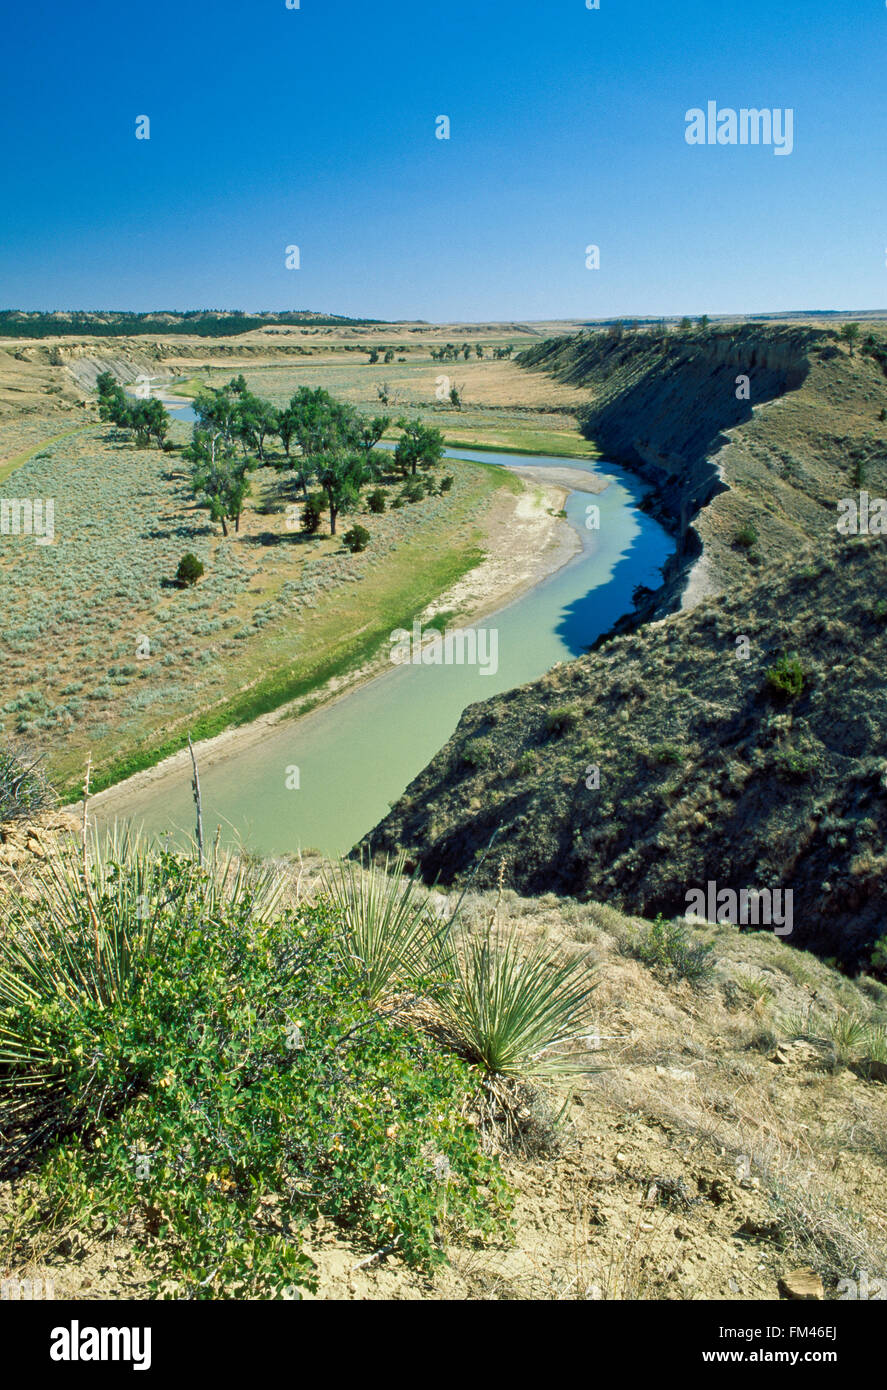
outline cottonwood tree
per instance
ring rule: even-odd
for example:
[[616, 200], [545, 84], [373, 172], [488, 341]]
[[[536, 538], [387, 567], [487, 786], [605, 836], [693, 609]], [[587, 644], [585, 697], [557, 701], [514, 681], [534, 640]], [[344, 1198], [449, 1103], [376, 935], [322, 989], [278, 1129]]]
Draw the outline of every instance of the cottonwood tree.
[[217, 391], [202, 391], [194, 398], [193, 409], [200, 427], [207, 432], [220, 434], [227, 443], [234, 439], [238, 420], [238, 401], [227, 388]]
[[253, 447], [261, 461], [265, 462], [264, 449], [264, 442], [268, 434], [275, 434], [279, 432], [279, 413], [269, 402], [256, 396], [244, 389], [240, 394], [235, 418], [234, 431], [246, 453], [247, 447]]
[[212, 520], [221, 523], [223, 535], [228, 536], [227, 520], [233, 520], [237, 532], [245, 500], [251, 490], [243, 465], [235, 461], [231, 443], [225, 440], [220, 431], [208, 431], [195, 427], [191, 442], [183, 452], [183, 457], [193, 465], [191, 479], [192, 491], [201, 504], [208, 507]]
[[412, 421], [401, 419], [398, 424], [402, 434], [395, 451], [395, 462], [404, 475], [410, 474], [415, 475], [418, 467], [435, 467], [443, 457], [444, 445], [443, 435], [438, 429], [424, 425], [418, 418]]
[[330, 534], [335, 536], [337, 519], [340, 513], [353, 509], [359, 498], [360, 488], [369, 476], [363, 456], [358, 451], [331, 452], [318, 459], [316, 469], [317, 479], [326, 496], [330, 520]]
[[381, 439], [391, 423], [389, 416], [378, 416], [372, 418], [368, 423], [364, 423], [360, 429], [358, 443], [365, 456], [365, 461], [369, 465], [370, 454]]

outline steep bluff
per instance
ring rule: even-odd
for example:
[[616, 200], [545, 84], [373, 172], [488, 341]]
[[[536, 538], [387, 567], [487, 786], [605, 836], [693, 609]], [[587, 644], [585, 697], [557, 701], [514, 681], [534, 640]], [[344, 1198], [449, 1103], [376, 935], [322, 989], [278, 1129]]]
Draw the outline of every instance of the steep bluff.
[[[507, 883], [525, 893], [557, 892], [609, 900], [626, 911], [682, 913], [687, 890], [711, 879], [726, 887], [791, 887], [796, 902], [793, 942], [859, 964], [887, 924], [882, 847], [887, 829], [885, 651], [887, 536], [838, 537], [838, 501], [862, 488], [887, 497], [886, 382], [872, 354], [851, 354], [831, 334], [770, 328], [702, 335], [676, 346], [586, 337], [543, 345], [524, 355], [529, 368], [548, 367], [594, 392], [583, 425], [605, 454], [641, 472], [653, 485], [652, 507], [678, 531], [688, 514], [706, 572], [685, 609], [691, 547], [629, 631], [535, 683], [467, 709], [454, 736], [363, 843], [372, 853], [405, 847], [427, 878], [493, 884], [501, 868]], [[769, 688], [767, 672], [795, 652], [805, 676], [803, 693], [782, 703]], [[737, 400], [735, 377], [750, 378], [751, 403]], [[600, 789], [586, 787], [590, 767], [599, 768]], [[748, 640], [748, 660], [736, 658], [739, 638]], [[477, 868], [495, 832], [493, 851]]]

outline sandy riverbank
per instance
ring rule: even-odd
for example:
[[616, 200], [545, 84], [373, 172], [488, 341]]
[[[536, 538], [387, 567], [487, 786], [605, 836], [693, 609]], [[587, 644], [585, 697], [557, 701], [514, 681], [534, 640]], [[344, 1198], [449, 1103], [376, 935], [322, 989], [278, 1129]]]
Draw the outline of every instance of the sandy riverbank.
[[[575, 468], [554, 469], [529, 465], [513, 469], [528, 486], [520, 495], [499, 492], [485, 521], [485, 559], [425, 609], [420, 620], [426, 622], [441, 612], [458, 614], [451, 626], [458, 627], [479, 621], [517, 598], [565, 564], [581, 549], [581, 539], [561, 514], [569, 491], [584, 482], [583, 491], [600, 492], [608, 480]], [[104, 823], [123, 817], [138, 817], [142, 797], [150, 790], [152, 798], [163, 784], [180, 784], [183, 778], [190, 778], [190, 760], [187, 748], [101, 792], [89, 801], [92, 815]], [[269, 736], [283, 720], [294, 718], [294, 708], [305, 704], [302, 699], [195, 745], [199, 766], [204, 769], [253, 746]], [[313, 709], [346, 697], [361, 685], [390, 669], [384, 649], [373, 661], [330, 682], [312, 695]], [[79, 803], [69, 808], [77, 814]]]

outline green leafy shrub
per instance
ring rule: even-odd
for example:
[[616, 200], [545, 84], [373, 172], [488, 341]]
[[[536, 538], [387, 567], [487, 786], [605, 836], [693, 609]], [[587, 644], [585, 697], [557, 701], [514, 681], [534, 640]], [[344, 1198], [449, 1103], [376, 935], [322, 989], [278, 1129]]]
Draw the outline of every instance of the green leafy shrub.
[[193, 586], [204, 573], [204, 565], [193, 553], [189, 552], [180, 559], [176, 574], [176, 583], [181, 587]]
[[440, 479], [439, 490], [440, 494], [444, 494], [452, 489], [455, 480], [453, 475], [446, 475]]
[[766, 672], [766, 686], [770, 693], [780, 699], [786, 700], [795, 698], [801, 694], [805, 687], [806, 681], [805, 673], [797, 655], [784, 655]]
[[747, 550], [751, 549], [757, 544], [759, 537], [758, 533], [753, 523], [749, 522], [743, 525], [736, 533], [734, 539], [736, 545]]
[[356, 524], [345, 532], [342, 539], [345, 546], [353, 553], [361, 552], [365, 549], [370, 540], [370, 532], [360, 525]]
[[323, 1212], [376, 1246], [394, 1244], [406, 1260], [426, 1266], [443, 1258], [443, 1241], [453, 1235], [502, 1232], [510, 1199], [496, 1163], [484, 1156], [462, 1112], [474, 1084], [469, 1066], [393, 1015], [373, 1009], [344, 942], [341, 910], [327, 898], [281, 913], [275, 877], [230, 865], [204, 872], [193, 860], [128, 845], [89, 865], [85, 892], [75, 856], [48, 867], [36, 913], [23, 900], [4, 904], [0, 949], [0, 1125], [21, 1158], [22, 1143], [39, 1148], [42, 1165], [22, 1186], [19, 1198], [44, 1222], [74, 1223], [91, 1232], [127, 1223], [154, 1275], [153, 1292], [180, 1298], [281, 1298], [292, 1288], [315, 1288], [316, 1274], [302, 1247], [302, 1227]]
[[688, 928], [681, 920], [667, 921], [660, 913], [646, 930], [634, 936], [628, 944], [632, 954], [663, 980], [685, 979], [695, 986], [705, 983], [711, 976], [714, 966], [713, 947], [704, 944], [692, 945]]
[[464, 766], [475, 769], [479, 769], [490, 765], [493, 759], [493, 747], [488, 739], [476, 738], [467, 741], [461, 752], [461, 760]]
[[367, 499], [368, 509], [375, 514], [382, 514], [386, 509], [386, 505], [387, 493], [382, 488], [377, 488], [368, 494]]

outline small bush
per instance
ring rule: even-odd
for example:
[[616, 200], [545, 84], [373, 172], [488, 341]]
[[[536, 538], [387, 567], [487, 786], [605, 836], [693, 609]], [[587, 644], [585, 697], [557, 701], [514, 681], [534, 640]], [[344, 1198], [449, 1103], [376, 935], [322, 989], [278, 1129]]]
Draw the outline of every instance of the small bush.
[[368, 494], [367, 499], [368, 507], [371, 513], [378, 514], [384, 513], [386, 506], [387, 494], [383, 489], [377, 488]]
[[419, 477], [411, 477], [402, 487], [400, 495], [405, 502], [414, 503], [421, 501], [426, 497], [426, 488], [425, 481]]
[[461, 760], [466, 767], [477, 769], [489, 766], [493, 758], [493, 747], [489, 740], [481, 738], [476, 738], [466, 742], [461, 753]]
[[579, 722], [579, 714], [577, 710], [569, 707], [559, 707], [546, 712], [543, 721], [543, 731], [546, 737], [557, 737], [561, 736], [577, 726]]
[[805, 687], [806, 679], [805, 673], [797, 655], [784, 655], [766, 672], [766, 685], [769, 692], [778, 698], [785, 700], [795, 698], [801, 694]]
[[353, 553], [361, 552], [365, 549], [371, 538], [368, 530], [360, 525], [356, 524], [344, 534], [342, 539], [345, 546]]
[[176, 582], [181, 588], [192, 586], [204, 575], [204, 565], [193, 553], [188, 552], [180, 560], [176, 574]]
[[439, 491], [442, 495], [452, 489], [454, 482], [454, 475], [445, 475], [440, 481], [439, 487]]
[[685, 756], [684, 752], [678, 746], [673, 744], [663, 743], [652, 749], [650, 757], [657, 763], [667, 765], [678, 765], [684, 762]]
[[319, 494], [311, 494], [307, 500], [303, 503], [300, 524], [302, 531], [307, 534], [315, 534], [320, 526], [325, 506], [325, 499]]
[[22, 748], [17, 749], [7, 745], [0, 748], [0, 824], [17, 819], [31, 818], [55, 805], [56, 798], [41, 769], [39, 757]]
[[759, 538], [758, 533], [754, 525], [750, 522], [745, 524], [736, 532], [735, 538], [735, 544], [740, 547], [749, 550], [753, 548], [757, 543]]
[[814, 770], [815, 765], [812, 759], [794, 749], [778, 755], [775, 760], [774, 765], [778, 773], [787, 780], [799, 782], [808, 778]]
[[692, 946], [688, 927], [680, 920], [669, 922], [660, 913], [645, 933], [637, 935], [629, 944], [632, 953], [663, 980], [685, 979], [695, 986], [705, 983], [711, 976], [714, 967], [713, 946], [704, 945]]
[[536, 772], [537, 768], [537, 761], [535, 756], [531, 751], [526, 751], [515, 762], [512, 767], [510, 775], [521, 778], [530, 776]]

